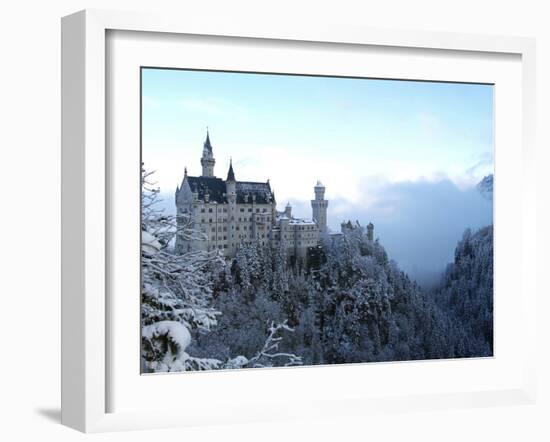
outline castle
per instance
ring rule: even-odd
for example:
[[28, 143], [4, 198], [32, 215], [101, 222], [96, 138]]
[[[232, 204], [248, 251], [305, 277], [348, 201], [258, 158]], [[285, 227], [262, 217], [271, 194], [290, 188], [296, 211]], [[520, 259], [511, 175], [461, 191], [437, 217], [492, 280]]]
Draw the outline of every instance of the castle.
[[[201, 157], [202, 175], [197, 177], [189, 176], [186, 167], [181, 185], [177, 187], [175, 194], [178, 228], [175, 249], [178, 254], [196, 250], [219, 250], [225, 257], [234, 257], [240, 244], [248, 244], [256, 241], [262, 245], [285, 248], [287, 255], [300, 259], [306, 259], [309, 250], [319, 244], [320, 234], [327, 230], [327, 215], [328, 201], [324, 199], [325, 188], [319, 180], [314, 187], [315, 198], [311, 202], [313, 219], [296, 218], [292, 214], [292, 207], [288, 203], [283, 212], [277, 212], [275, 196], [268, 180], [264, 182], [237, 181], [231, 160], [226, 180], [214, 176], [215, 160], [208, 130]], [[200, 237], [186, 234], [185, 230], [200, 233]]]

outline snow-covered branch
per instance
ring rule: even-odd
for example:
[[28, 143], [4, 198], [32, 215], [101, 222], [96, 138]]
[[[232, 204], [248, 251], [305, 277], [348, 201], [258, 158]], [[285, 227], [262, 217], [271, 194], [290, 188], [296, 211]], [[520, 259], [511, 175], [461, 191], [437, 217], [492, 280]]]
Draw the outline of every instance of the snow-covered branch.
[[280, 342], [283, 338], [278, 334], [282, 331], [294, 332], [294, 329], [288, 326], [286, 320], [285, 322], [275, 325], [272, 321], [268, 328], [268, 335], [262, 349], [254, 356], [250, 359], [246, 365], [249, 367], [264, 367], [273, 365], [272, 360], [277, 358], [286, 359], [288, 360], [282, 365], [287, 366], [293, 366], [302, 365], [302, 358], [290, 353], [278, 352]]

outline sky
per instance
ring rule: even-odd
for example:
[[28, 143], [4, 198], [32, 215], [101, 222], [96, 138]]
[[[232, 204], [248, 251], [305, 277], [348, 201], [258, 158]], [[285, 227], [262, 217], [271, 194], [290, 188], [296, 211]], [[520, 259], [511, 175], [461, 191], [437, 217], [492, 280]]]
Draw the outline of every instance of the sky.
[[271, 181], [280, 210], [290, 201], [296, 216], [311, 217], [310, 200], [313, 196], [313, 185], [320, 179], [326, 187], [326, 197], [329, 201], [328, 220], [330, 228], [336, 231], [343, 220], [350, 218], [365, 224], [371, 221], [375, 224], [375, 233], [393, 258], [407, 271], [416, 275], [436, 273], [452, 259], [454, 247], [466, 227], [477, 228], [492, 222], [492, 203], [480, 197], [474, 186], [485, 176], [493, 172], [493, 85], [386, 80], [152, 69], [142, 69], [142, 157], [147, 169], [156, 171], [156, 180], [162, 192], [167, 195], [166, 208], [171, 209], [175, 187], [181, 183], [185, 166], [190, 175], [201, 175], [200, 157], [208, 126], [216, 162], [215, 175], [225, 179], [231, 157], [237, 181]]

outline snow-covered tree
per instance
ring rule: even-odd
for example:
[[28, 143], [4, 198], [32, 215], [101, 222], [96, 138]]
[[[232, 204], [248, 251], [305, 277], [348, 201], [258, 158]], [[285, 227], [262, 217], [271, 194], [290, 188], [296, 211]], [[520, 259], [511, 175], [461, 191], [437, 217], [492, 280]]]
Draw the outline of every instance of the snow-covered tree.
[[178, 229], [175, 218], [157, 209], [159, 191], [151, 180], [151, 173], [142, 170], [142, 242], [141, 257], [142, 279], [142, 362], [144, 371], [153, 372], [201, 370], [266, 366], [280, 360], [283, 365], [296, 365], [301, 363], [300, 357], [279, 351], [280, 333], [293, 330], [284, 323], [271, 325], [261, 332], [262, 342], [255, 348], [261, 348], [248, 358], [244, 356], [217, 358], [215, 348], [209, 348], [202, 357], [192, 356], [189, 351], [192, 346], [193, 336], [211, 332], [222, 312], [212, 306], [214, 275], [224, 272], [225, 262], [219, 252], [193, 251], [182, 254], [175, 254], [168, 248], [176, 233], [186, 239], [200, 239], [200, 232], [196, 232], [190, 219], [182, 213]]
[[473, 234], [470, 228], [466, 230], [461, 241], [456, 246], [454, 262], [449, 265], [445, 273], [441, 287], [436, 290], [435, 297], [436, 301], [442, 310], [446, 312], [450, 330], [449, 335], [457, 357], [488, 356], [493, 355], [493, 225], [482, 228]]
[[[157, 209], [159, 191], [151, 181], [151, 173], [142, 171], [142, 246], [141, 257], [142, 281], [142, 356], [146, 371], [174, 371], [217, 368], [221, 362], [208, 358], [196, 359], [185, 352], [191, 341], [191, 330], [209, 331], [216, 323], [220, 313], [211, 307], [212, 290], [208, 270], [217, 265], [224, 265], [218, 254], [199, 251], [180, 255], [171, 253], [167, 248], [177, 231], [175, 217], [166, 215], [163, 211]], [[190, 221], [185, 223], [178, 233], [189, 237], [195, 234]]]

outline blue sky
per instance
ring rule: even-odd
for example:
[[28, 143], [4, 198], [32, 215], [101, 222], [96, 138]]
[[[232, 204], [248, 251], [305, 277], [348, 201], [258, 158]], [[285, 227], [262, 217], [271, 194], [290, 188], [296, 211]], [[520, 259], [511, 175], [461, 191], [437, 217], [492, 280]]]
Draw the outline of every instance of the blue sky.
[[[463, 197], [486, 175], [493, 172], [493, 86], [485, 85], [234, 73], [149, 69], [142, 72], [143, 112], [142, 116], [143, 158], [146, 168], [156, 170], [156, 179], [162, 191], [171, 194], [182, 178], [185, 166], [191, 175], [199, 175], [202, 145], [208, 125], [216, 160], [215, 175], [225, 178], [231, 156], [237, 179], [264, 181], [269, 178], [281, 207], [289, 200], [296, 208], [296, 216], [311, 217], [309, 201], [312, 197], [314, 184], [319, 179], [327, 186], [326, 197], [334, 202], [329, 207], [329, 223], [334, 230], [344, 218], [362, 215], [364, 223], [376, 217], [387, 222], [389, 215], [401, 220], [415, 193], [407, 189], [407, 205], [400, 204], [395, 192], [408, 186], [422, 186], [422, 198], [430, 198], [425, 186], [447, 184]], [[484, 221], [464, 219], [456, 231], [487, 221], [486, 215]], [[402, 219], [410, 223], [415, 219]]]

